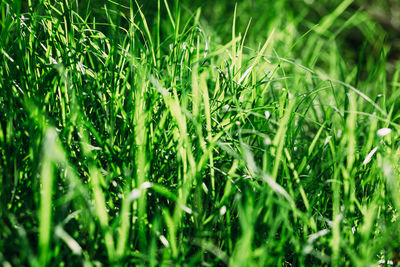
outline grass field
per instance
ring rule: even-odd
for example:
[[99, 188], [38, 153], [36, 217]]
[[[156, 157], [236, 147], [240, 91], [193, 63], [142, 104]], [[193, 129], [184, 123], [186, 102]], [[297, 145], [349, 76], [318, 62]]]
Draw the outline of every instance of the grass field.
[[238, 1], [175, 1], [165, 0], [141, 1], [1, 0], [0, 8], [0, 263], [4, 266], [172, 266], [372, 266], [397, 265], [400, 257], [400, 101], [399, 22], [400, 6], [397, 1], [327, 1]]

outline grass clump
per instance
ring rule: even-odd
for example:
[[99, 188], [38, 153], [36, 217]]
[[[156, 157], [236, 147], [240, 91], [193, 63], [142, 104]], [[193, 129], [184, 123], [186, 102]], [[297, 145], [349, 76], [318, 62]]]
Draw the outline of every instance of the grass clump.
[[[150, 3], [102, 1], [5, 1], [0, 2], [0, 88], [0, 130], [1, 224], [0, 261], [5, 265], [186, 265], [231, 265], [235, 266], [298, 265], [376, 265], [390, 261], [397, 265], [399, 242], [398, 210], [400, 206], [399, 177], [399, 68], [390, 52], [390, 41], [384, 41], [385, 30], [362, 8], [355, 11], [354, 1], [335, 1], [325, 6], [276, 1], [270, 4], [271, 12], [264, 18], [259, 10], [264, 4], [248, 1], [235, 6], [221, 2], [206, 2], [197, 8], [197, 3], [155, 1]], [[212, 14], [229, 16], [224, 23], [213, 18]], [[354, 50], [353, 33], [362, 40]]]

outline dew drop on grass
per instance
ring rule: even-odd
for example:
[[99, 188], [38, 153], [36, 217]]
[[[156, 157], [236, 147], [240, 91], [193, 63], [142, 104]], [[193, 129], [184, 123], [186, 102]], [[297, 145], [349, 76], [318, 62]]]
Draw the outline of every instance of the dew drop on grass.
[[222, 216], [226, 213], [226, 209], [227, 210], [225, 205], [221, 207], [220, 211], [220, 215]]
[[141, 191], [137, 189], [134, 189], [134, 191], [133, 189], [129, 195], [129, 200], [132, 201], [138, 199], [140, 197]]
[[152, 184], [150, 182], [147, 181], [143, 183], [142, 182], [141, 189], [147, 189], [152, 187]]
[[268, 146], [269, 145], [271, 144], [271, 139], [269, 137], [265, 137], [264, 140], [264, 144]]
[[183, 206], [181, 207], [183, 211], [189, 214], [192, 214], [192, 210], [188, 207], [187, 206]]
[[374, 155], [378, 148], [379, 147], [374, 147], [366, 157], [363, 162], [364, 165], [368, 164], [371, 160], [373, 155]]
[[333, 136], [329, 136], [325, 139], [324, 144], [325, 147], [329, 142], [332, 137]]
[[208, 189], [205, 183], [203, 181], [202, 185], [203, 189], [206, 194], [208, 193]]
[[377, 131], [378, 136], [381, 136], [382, 137], [387, 135], [391, 133], [392, 130], [389, 128], [382, 128]]
[[164, 235], [160, 235], [159, 240], [160, 238], [161, 243], [166, 247], [169, 247], [169, 243], [165, 236]]

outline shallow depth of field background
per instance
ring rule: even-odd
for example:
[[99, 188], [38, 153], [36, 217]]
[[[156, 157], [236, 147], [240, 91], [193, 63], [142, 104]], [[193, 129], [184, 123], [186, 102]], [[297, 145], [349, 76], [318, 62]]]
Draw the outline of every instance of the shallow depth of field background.
[[4, 266], [171, 266], [374, 266], [397, 265], [400, 259], [400, 237], [399, 233], [400, 185], [400, 2], [395, 0], [293, 1], [208, 1], [164, 0], [138, 1], [2, 0], [0, 5], [0, 263]]

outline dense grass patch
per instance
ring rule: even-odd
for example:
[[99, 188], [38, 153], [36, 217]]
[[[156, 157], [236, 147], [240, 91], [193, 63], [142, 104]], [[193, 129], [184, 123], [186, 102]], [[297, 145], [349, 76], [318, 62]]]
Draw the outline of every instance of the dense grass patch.
[[272, 266], [325, 265], [369, 266], [398, 261], [400, 244], [398, 211], [400, 207], [399, 132], [400, 127], [399, 68], [394, 47], [395, 25], [388, 31], [378, 17], [353, 0], [291, 3], [284, 1], [245, 1], [236, 5], [219, 1], [150, 1], [146, 3], [131, 1], [18, 1], [3, 0], [0, 4], [0, 199], [0, 261], [4, 266], [115, 265], [194, 265]]

